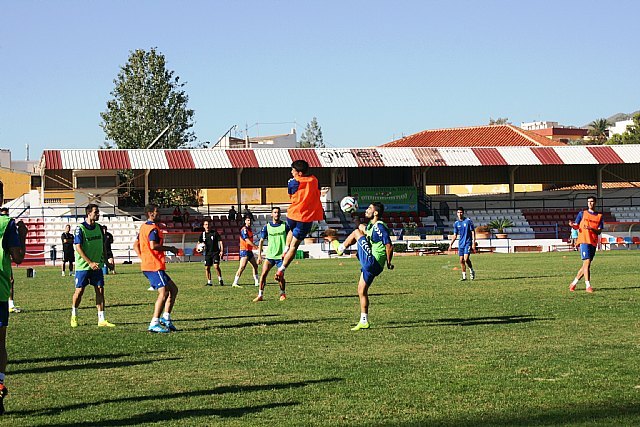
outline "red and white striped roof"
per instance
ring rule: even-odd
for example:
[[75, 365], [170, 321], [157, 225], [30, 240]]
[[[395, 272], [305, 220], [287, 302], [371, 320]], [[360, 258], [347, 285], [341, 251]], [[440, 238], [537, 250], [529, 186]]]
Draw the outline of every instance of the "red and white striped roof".
[[239, 149], [129, 150], [80, 149], [76, 150], [45, 150], [41, 159], [43, 169], [96, 169], [108, 170], [131, 169], [212, 169], [253, 168], [289, 168], [293, 160], [304, 159], [313, 167], [402, 167], [437, 166], [573, 165], [640, 163], [640, 145], [614, 145], [610, 146], [499, 147], [394, 147], [358, 148], [289, 149], [270, 148], [252, 149]]

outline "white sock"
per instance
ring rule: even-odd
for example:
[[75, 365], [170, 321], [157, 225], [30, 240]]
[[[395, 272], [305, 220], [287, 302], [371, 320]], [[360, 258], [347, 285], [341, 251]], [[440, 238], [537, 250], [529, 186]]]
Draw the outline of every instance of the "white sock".
[[345, 244], [340, 244], [338, 248], [337, 252], [343, 253], [346, 249], [347, 248], [343, 245]]
[[0, 384], [3, 384], [4, 382], [5, 377], [5, 373], [1, 372], [3, 373], [0, 373]]
[[578, 283], [579, 279], [575, 278], [572, 283], [572, 285], [576, 285]]
[[159, 324], [159, 318], [155, 317], [154, 317], [150, 323], [150, 326], [154, 326]]
[[218, 282], [222, 282], [223, 280], [221, 276], [218, 276]]
[[366, 313], [361, 313], [361, 318], [360, 323], [364, 323], [362, 324], [368, 323], [368, 314]]
[[233, 285], [237, 285], [239, 281], [239, 276], [235, 276], [235, 278], [233, 284]]
[[466, 272], [462, 272], [462, 278], [465, 279], [466, 279]]
[[9, 299], [8, 303], [9, 305], [9, 309], [11, 309], [15, 307], [14, 302], [12, 299]]
[[105, 315], [104, 311], [98, 311], [98, 317], [99, 321], [105, 321]]
[[281, 266], [278, 268], [278, 271], [282, 271], [283, 273], [285, 271], [286, 267], [283, 266], [285, 265]]
[[210, 278], [207, 282], [207, 284], [212, 284], [212, 282]]
[[171, 317], [170, 313], [166, 312], [165, 312], [162, 317], [167, 321], [171, 321]]
[[591, 286], [590, 281], [585, 281], [586, 288], [590, 288]]
[[258, 292], [258, 296], [261, 297], [263, 296], [263, 291], [261, 288]]
[[254, 278], [254, 282], [256, 286], [259, 286], [259, 277], [257, 274], [253, 276]]
[[469, 268], [470, 273], [473, 274], [474, 274], [474, 272], [473, 268]]
[[72, 316], [77, 316], [77, 313], [78, 309], [74, 307], [72, 307]]

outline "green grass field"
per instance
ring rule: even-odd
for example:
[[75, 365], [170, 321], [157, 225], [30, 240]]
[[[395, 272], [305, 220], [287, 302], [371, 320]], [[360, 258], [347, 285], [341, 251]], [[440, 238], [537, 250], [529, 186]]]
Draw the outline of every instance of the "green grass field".
[[[27, 280], [24, 269], [16, 270], [16, 302], [26, 310], [12, 316], [8, 336], [10, 362], [6, 383], [10, 391], [1, 425], [105, 426], [110, 425], [260, 425], [283, 426], [319, 425], [458, 426], [499, 425], [640, 425], [639, 303], [638, 260], [637, 252], [616, 251], [597, 254], [592, 272], [595, 294], [587, 294], [581, 281], [578, 292], [568, 293], [568, 286], [581, 262], [577, 253], [520, 254], [509, 255], [487, 254], [474, 256], [478, 279], [460, 284], [456, 256], [396, 257], [394, 271], [387, 271], [371, 286], [370, 330], [350, 332], [360, 316], [355, 284], [359, 274], [357, 260], [304, 260], [287, 270], [289, 300], [278, 302], [277, 284], [269, 282], [263, 303], [251, 303], [256, 293], [248, 270], [240, 281], [244, 288], [205, 287], [201, 264], [169, 264], [168, 271], [181, 289], [173, 316], [180, 332], [164, 335], [146, 333], [155, 297], [137, 266], [119, 266], [119, 275], [107, 276], [107, 319], [119, 325], [114, 329], [98, 328], [92, 288], [86, 291], [76, 330], [69, 327], [72, 281], [53, 268], [40, 268], [35, 278]], [[231, 284], [237, 263], [222, 263], [227, 284]]]

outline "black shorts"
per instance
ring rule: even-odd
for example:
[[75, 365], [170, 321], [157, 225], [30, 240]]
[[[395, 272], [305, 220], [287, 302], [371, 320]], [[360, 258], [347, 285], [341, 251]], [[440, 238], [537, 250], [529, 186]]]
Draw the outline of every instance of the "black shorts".
[[64, 251], [63, 254], [63, 262], [69, 262], [73, 263], [75, 261], [74, 252], [73, 250], [69, 251]]
[[220, 264], [220, 254], [218, 253], [219, 254], [210, 255], [206, 255], [204, 260], [205, 266], [211, 266], [214, 264]]

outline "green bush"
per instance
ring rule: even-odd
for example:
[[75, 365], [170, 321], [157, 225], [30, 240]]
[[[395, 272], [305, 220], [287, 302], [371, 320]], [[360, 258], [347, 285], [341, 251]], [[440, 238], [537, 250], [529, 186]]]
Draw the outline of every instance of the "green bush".
[[394, 252], [406, 252], [408, 247], [409, 246], [405, 243], [395, 243], [394, 242], [393, 247]]

